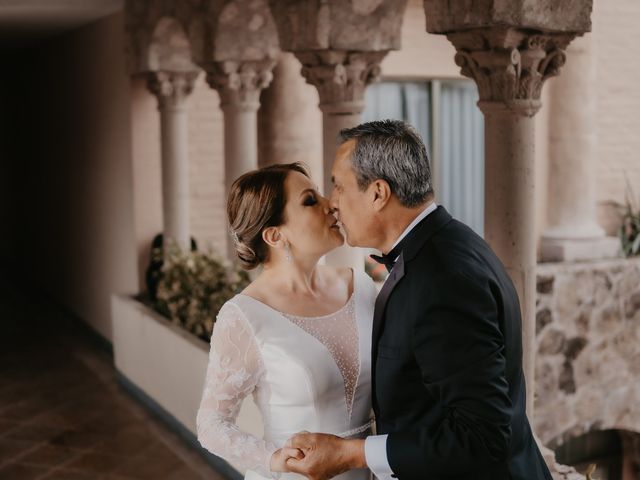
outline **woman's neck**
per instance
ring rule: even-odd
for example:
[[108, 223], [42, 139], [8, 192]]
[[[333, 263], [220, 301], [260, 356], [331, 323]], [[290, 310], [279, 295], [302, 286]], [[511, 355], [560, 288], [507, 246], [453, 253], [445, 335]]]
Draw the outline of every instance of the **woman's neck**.
[[282, 260], [265, 265], [263, 271], [262, 275], [267, 275], [270, 283], [273, 285], [277, 284], [279, 289], [283, 289], [293, 294], [300, 295], [316, 296], [322, 286], [318, 274], [318, 259], [303, 261], [295, 259], [291, 261], [286, 260]]

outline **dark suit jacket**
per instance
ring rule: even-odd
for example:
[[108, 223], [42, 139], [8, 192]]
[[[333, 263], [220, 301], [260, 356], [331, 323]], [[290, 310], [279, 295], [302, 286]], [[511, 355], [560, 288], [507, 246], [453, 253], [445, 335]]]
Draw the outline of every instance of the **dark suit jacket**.
[[473, 479], [491, 480], [524, 479], [552, 479], [538, 449], [525, 413], [525, 383], [522, 366], [521, 313], [516, 291], [502, 264], [484, 241], [468, 227], [452, 218], [443, 207], [439, 207], [415, 227], [400, 244], [402, 252], [377, 299], [373, 327], [373, 401], [378, 434], [387, 434], [387, 458], [396, 476], [402, 480]]

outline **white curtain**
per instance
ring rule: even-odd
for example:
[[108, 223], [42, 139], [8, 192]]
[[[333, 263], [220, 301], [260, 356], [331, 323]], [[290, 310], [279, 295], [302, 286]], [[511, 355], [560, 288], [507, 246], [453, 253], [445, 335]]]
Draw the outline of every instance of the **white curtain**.
[[482, 115], [476, 104], [478, 99], [477, 88], [473, 82], [455, 82], [442, 82], [440, 92], [440, 143], [438, 165], [438, 183], [439, 189], [436, 193], [440, 203], [446, 207], [453, 216], [468, 225], [483, 236], [484, 214], [484, 128]]
[[380, 82], [372, 85], [367, 88], [365, 96], [366, 107], [363, 113], [363, 121], [390, 119], [402, 120], [408, 122], [416, 128], [426, 143], [428, 152], [431, 141], [431, 110], [430, 91], [428, 82]]

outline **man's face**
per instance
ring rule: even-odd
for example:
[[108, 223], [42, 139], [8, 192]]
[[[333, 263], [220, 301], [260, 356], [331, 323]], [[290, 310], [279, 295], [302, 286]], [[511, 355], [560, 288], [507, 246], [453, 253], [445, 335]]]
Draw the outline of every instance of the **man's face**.
[[351, 246], [370, 247], [371, 237], [370, 233], [372, 227], [374, 214], [372, 196], [367, 188], [362, 192], [357, 183], [356, 177], [351, 165], [351, 156], [356, 144], [356, 140], [349, 140], [338, 147], [332, 170], [332, 179], [333, 187], [330, 198], [330, 205], [336, 212], [346, 234], [346, 242]]

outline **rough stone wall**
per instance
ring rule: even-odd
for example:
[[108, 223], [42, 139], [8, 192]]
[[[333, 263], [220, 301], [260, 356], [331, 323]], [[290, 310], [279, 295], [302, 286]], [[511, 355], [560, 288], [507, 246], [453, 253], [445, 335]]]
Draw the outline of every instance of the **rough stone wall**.
[[543, 443], [553, 448], [574, 437], [592, 430], [616, 429], [640, 432], [640, 259], [626, 260], [620, 259], [592, 263], [574, 264], [545, 264], [538, 267], [538, 290], [536, 326], [537, 340], [534, 429]]

